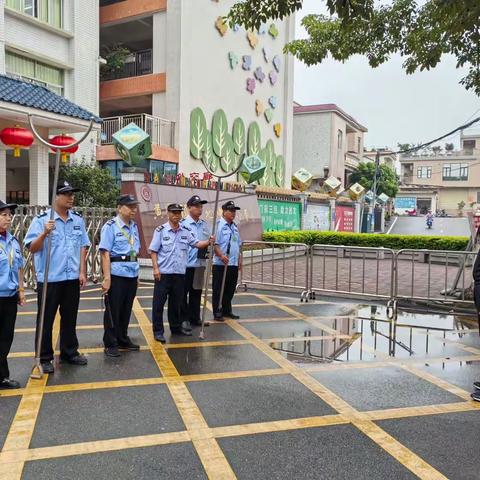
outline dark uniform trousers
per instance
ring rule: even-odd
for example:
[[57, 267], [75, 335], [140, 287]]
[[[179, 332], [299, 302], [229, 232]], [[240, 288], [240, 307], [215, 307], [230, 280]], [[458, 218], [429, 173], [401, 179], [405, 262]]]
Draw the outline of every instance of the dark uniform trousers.
[[108, 292], [108, 299], [106, 302], [104, 316], [104, 335], [103, 340], [106, 348], [122, 346], [127, 346], [130, 342], [128, 335], [128, 330], [133, 303], [136, 295], [138, 282], [138, 277], [133, 278], [111, 275], [111, 286]]
[[197, 268], [191, 267], [186, 268], [185, 280], [184, 303], [184, 309], [183, 318], [188, 319], [191, 324], [201, 324], [201, 318], [200, 314], [201, 310], [202, 288], [198, 290], [193, 288], [194, 277], [196, 269]]
[[472, 272], [474, 280], [474, 288], [473, 292], [474, 296], [474, 300], [477, 312], [479, 319], [479, 327], [480, 325], [480, 251], [477, 255]]
[[[76, 326], [80, 294], [80, 284], [78, 279], [55, 282], [48, 282], [47, 296], [46, 300], [43, 333], [40, 356], [41, 362], [48, 362], [54, 359], [54, 352], [52, 344], [52, 331], [56, 313], [59, 308], [61, 318], [60, 325], [60, 357], [64, 359], [69, 359], [78, 355], [78, 339], [76, 333]], [[37, 289], [38, 307], [37, 324], [35, 344], [37, 346], [38, 336], [40, 308], [42, 299], [43, 283], [38, 283]]]
[[14, 329], [17, 312], [17, 306], [18, 296], [16, 295], [9, 297], [0, 297], [0, 381], [6, 378], [9, 378], [9, 372], [7, 359], [14, 337]]
[[163, 312], [164, 306], [168, 297], [168, 320], [171, 332], [176, 332], [180, 331], [182, 322], [182, 314], [184, 298], [185, 274], [161, 274], [160, 281], [155, 280], [152, 310], [152, 325], [154, 334], [159, 333], [163, 335], [164, 331], [163, 318]]
[[219, 306], [221, 302], [221, 313], [227, 315], [232, 313], [232, 300], [236, 289], [238, 278], [238, 266], [228, 266], [227, 269], [223, 298], [221, 300], [220, 297], [221, 288], [224, 270], [224, 265], [213, 265], [212, 292], [212, 304], [214, 315], [220, 313]]

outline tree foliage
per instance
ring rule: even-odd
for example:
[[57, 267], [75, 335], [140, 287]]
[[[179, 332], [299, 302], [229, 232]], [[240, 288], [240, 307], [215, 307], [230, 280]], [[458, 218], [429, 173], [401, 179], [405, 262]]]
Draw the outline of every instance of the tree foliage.
[[119, 189], [115, 180], [108, 169], [102, 168], [96, 165], [92, 165], [85, 163], [81, 163], [67, 166], [62, 166], [60, 172], [60, 178], [65, 180], [75, 187], [82, 190], [75, 194], [75, 204], [79, 206], [96, 207], [115, 207], [117, 198], [119, 194]]
[[[395, 171], [385, 164], [380, 164], [377, 180], [377, 195], [384, 193], [390, 197], [395, 197], [398, 190], [398, 177]], [[361, 162], [358, 167], [357, 171], [353, 172], [350, 176], [351, 183], [358, 183], [363, 186], [367, 190], [373, 190], [373, 186], [375, 173], [375, 162]]]
[[[447, 53], [456, 57], [457, 67], [466, 67], [469, 73], [459, 82], [480, 96], [480, 0], [428, 0], [420, 5], [414, 0], [392, 0], [385, 5], [371, 0], [317, 0], [328, 7], [331, 16], [315, 14], [305, 16], [301, 21], [308, 34], [308, 38], [291, 41], [284, 49], [308, 65], [318, 64], [329, 56], [342, 62], [357, 54], [365, 56], [372, 68], [387, 62], [393, 54], [399, 54], [404, 60], [403, 67], [408, 74], [434, 68]], [[229, 14], [229, 22], [242, 24], [247, 28], [257, 28], [271, 17], [281, 19], [302, 8], [302, 0], [245, 0], [234, 5]]]

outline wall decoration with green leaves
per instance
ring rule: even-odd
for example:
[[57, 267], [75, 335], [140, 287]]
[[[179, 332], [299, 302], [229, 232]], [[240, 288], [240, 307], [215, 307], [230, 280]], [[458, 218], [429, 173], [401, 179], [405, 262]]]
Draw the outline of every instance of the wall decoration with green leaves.
[[234, 119], [231, 133], [229, 132], [227, 116], [221, 108], [213, 114], [211, 129], [207, 129], [207, 121], [202, 109], [197, 107], [191, 111], [190, 126], [190, 152], [192, 157], [198, 160], [203, 158], [205, 162], [212, 171], [216, 171], [220, 168], [226, 172], [232, 171], [238, 167], [238, 163], [244, 154], [249, 156], [256, 155], [265, 161], [266, 167], [264, 176], [259, 181], [261, 185], [284, 187], [285, 179], [285, 164], [284, 157], [275, 153], [274, 143], [270, 138], [262, 149], [260, 125], [255, 121], [251, 122], [247, 128], [243, 119], [239, 118]]

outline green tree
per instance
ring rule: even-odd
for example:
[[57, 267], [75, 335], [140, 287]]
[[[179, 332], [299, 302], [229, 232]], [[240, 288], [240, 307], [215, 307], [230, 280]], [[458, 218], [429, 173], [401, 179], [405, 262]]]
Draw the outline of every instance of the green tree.
[[[395, 171], [385, 164], [380, 164], [377, 180], [377, 195], [384, 193], [390, 197], [395, 197], [398, 190], [398, 177]], [[361, 162], [358, 167], [357, 171], [353, 172], [350, 176], [350, 183], [358, 183], [364, 187], [367, 191], [373, 189], [375, 170], [375, 162]]]
[[[331, 16], [315, 14], [305, 16], [301, 21], [308, 34], [308, 38], [295, 40], [285, 46], [285, 51], [290, 53], [308, 65], [318, 64], [330, 56], [339, 61], [344, 61], [356, 54], [366, 56], [371, 67], [376, 67], [386, 62], [394, 54], [399, 54], [404, 60], [403, 66], [408, 74], [433, 68], [439, 63], [443, 55], [453, 55], [457, 61], [457, 67], [466, 67], [469, 73], [459, 82], [480, 96], [480, 2], [476, 0], [429, 0], [422, 2], [411, 0], [391, 0], [388, 4], [367, 0], [318, 0], [319, 5], [326, 4]], [[244, 0], [234, 5], [229, 14], [230, 24], [239, 23], [248, 28], [257, 28], [269, 19], [281, 19], [301, 9], [302, 0]]]
[[97, 207], [115, 207], [117, 198], [119, 194], [119, 189], [115, 180], [108, 169], [102, 168], [94, 164], [81, 163], [68, 166], [62, 166], [60, 172], [60, 178], [64, 179], [74, 186], [82, 190], [76, 194], [76, 205], [80, 206]]

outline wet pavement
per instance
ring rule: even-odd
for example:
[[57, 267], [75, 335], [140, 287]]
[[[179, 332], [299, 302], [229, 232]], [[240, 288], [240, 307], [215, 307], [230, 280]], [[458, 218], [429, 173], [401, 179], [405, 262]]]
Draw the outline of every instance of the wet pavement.
[[21, 391], [0, 391], [0, 479], [112, 479], [196, 478], [359, 479], [479, 479], [480, 463], [477, 459], [480, 425], [479, 405], [469, 399], [473, 381], [480, 380], [480, 340], [475, 319], [448, 315], [434, 315], [400, 312], [395, 329], [386, 319], [385, 307], [319, 300], [300, 304], [298, 295], [250, 291], [235, 295], [235, 312], [242, 317], [238, 321], [215, 322], [205, 329], [206, 339], [200, 341], [198, 328], [192, 337], [171, 335], [166, 327], [167, 345], [155, 343], [150, 329], [152, 285], [142, 284], [135, 302], [130, 335], [141, 347], [140, 352], [123, 353], [119, 358], [104, 358], [102, 343], [102, 314], [99, 288], [92, 287], [82, 294], [78, 332], [81, 348], [90, 361], [87, 368], [56, 364], [56, 372], [42, 380], [30, 380], [36, 303], [33, 298], [18, 316], [17, 331], [9, 362], [13, 376], [22, 383]]

